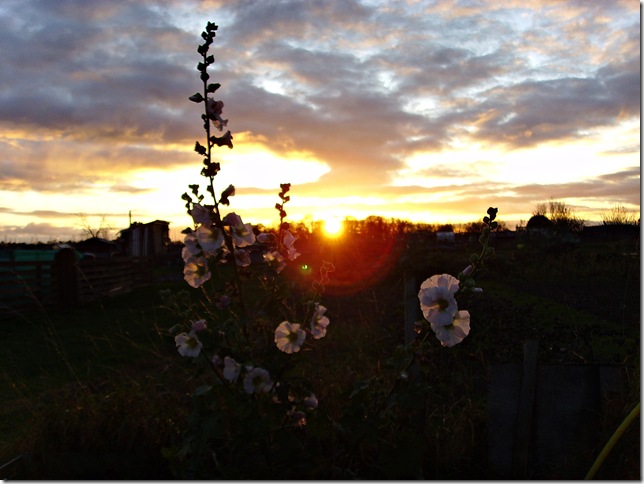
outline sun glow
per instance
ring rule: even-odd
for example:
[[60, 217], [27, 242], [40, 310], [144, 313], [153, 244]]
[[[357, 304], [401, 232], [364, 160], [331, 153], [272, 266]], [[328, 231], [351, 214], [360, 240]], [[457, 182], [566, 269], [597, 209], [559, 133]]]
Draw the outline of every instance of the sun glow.
[[334, 237], [332, 238], [338, 237], [342, 234], [343, 228], [343, 221], [340, 219], [335, 217], [331, 217], [324, 220], [324, 227], [323, 227], [325, 235], [329, 237]]

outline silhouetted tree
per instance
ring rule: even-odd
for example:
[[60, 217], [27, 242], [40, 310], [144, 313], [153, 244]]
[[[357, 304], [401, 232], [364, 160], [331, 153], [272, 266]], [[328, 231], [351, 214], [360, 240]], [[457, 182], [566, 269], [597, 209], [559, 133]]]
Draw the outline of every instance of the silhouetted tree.
[[107, 221], [105, 215], [102, 215], [101, 220], [98, 227], [93, 226], [88, 220], [87, 214], [81, 213], [77, 215], [80, 219], [80, 223], [82, 232], [87, 238], [101, 238], [106, 240], [110, 239], [111, 232], [113, 228]]
[[554, 225], [552, 221], [549, 218], [542, 214], [536, 214], [531, 217], [528, 221], [526, 227], [528, 229], [552, 229]]
[[627, 209], [624, 205], [618, 204], [613, 207], [609, 212], [605, 212], [601, 214], [602, 221], [603, 225], [639, 225], [639, 219], [635, 220], [635, 212]]
[[[535, 217], [543, 217], [548, 219], [552, 224], [552, 228], [561, 232], [580, 232], [584, 226], [584, 221], [578, 218], [575, 214], [572, 208], [568, 206], [565, 202], [552, 199], [547, 203], [541, 203], [536, 206], [531, 219]], [[537, 228], [533, 226], [532, 228]]]

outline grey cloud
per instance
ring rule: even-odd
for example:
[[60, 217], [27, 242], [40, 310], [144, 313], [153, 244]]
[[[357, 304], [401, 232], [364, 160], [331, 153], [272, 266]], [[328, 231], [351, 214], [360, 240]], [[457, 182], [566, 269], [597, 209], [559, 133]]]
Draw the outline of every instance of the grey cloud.
[[30, 216], [40, 218], [50, 218], [61, 219], [65, 218], [74, 219], [80, 224], [83, 218], [92, 217], [110, 218], [111, 217], [121, 217], [124, 215], [120, 213], [89, 213], [69, 212], [65, 212], [53, 210], [41, 210], [25, 211], [8, 208], [4, 208], [0, 207], [0, 212], [8, 213], [13, 215]]
[[596, 77], [584, 78], [568, 78], [539, 81], [527, 81], [512, 86], [495, 88], [489, 91], [487, 99], [479, 108], [479, 115], [487, 117], [480, 125], [476, 138], [504, 142], [510, 146], [519, 147], [533, 146], [545, 141], [582, 137], [584, 130], [611, 125], [624, 116], [634, 116], [638, 114], [635, 105], [639, 106], [639, 94], [635, 99], [633, 94], [638, 93], [639, 75], [633, 72], [626, 72], [612, 78], [601, 73]]
[[627, 145], [622, 147], [615, 149], [602, 152], [602, 153], [607, 155], [622, 154], [636, 153], [640, 153], [640, 145]]
[[626, 171], [608, 174], [593, 179], [563, 184], [540, 185], [536, 184], [526, 185], [513, 188], [518, 196], [527, 200], [542, 201], [552, 198], [559, 199], [570, 197], [573, 193], [576, 199], [591, 198], [601, 201], [613, 200], [617, 203], [639, 205], [640, 193], [640, 174], [639, 167]]
[[[127, 188], [122, 176], [135, 168], [166, 169], [195, 162], [197, 167], [200, 158], [189, 149], [177, 151], [171, 150], [159, 150], [144, 144], [133, 146], [116, 142], [67, 139], [61, 138], [57, 142], [21, 141], [17, 147], [5, 147], [4, 152], [10, 161], [0, 163], [2, 170], [0, 174], [0, 190], [19, 191], [31, 189], [43, 192], [91, 192], [96, 184], [115, 186], [111, 190], [134, 192], [132, 187]], [[148, 190], [146, 186], [138, 190]]]
[[38, 241], [55, 241], [78, 240], [82, 238], [82, 230], [71, 227], [61, 227], [52, 225], [48, 223], [29, 223], [23, 226], [13, 225], [0, 225], [0, 239], [4, 242], [25, 242], [32, 243]]
[[361, 24], [369, 19], [372, 9], [363, 6], [360, 2], [349, 0], [340, 2], [330, 1], [315, 1], [304, 2], [291, 0], [275, 2], [268, 2], [260, 0], [251, 0], [232, 3], [225, 6], [224, 10], [232, 11], [234, 15], [234, 24], [229, 26], [226, 35], [231, 37], [229, 42], [243, 48], [255, 45], [277, 37], [285, 37], [300, 41], [313, 40], [317, 42], [331, 41], [348, 31], [358, 31], [364, 28]]
[[397, 141], [396, 127], [404, 123], [424, 122], [423, 118], [400, 111], [394, 99], [388, 99], [368, 92], [337, 95], [333, 97], [314, 97], [314, 105], [323, 106], [317, 110], [299, 104], [291, 98], [269, 93], [243, 82], [231, 87], [228, 94], [235, 108], [230, 110], [230, 116], [241, 121], [234, 122], [236, 129], [263, 135], [270, 140], [269, 145], [283, 143], [294, 148], [313, 152], [320, 159], [330, 164], [333, 169], [324, 179], [367, 185], [380, 185], [387, 180], [386, 171], [398, 167], [399, 163], [387, 149], [389, 144]]
[[22, 125], [45, 132], [49, 130], [74, 135], [127, 139], [134, 141], [147, 138], [168, 141], [185, 140], [191, 131], [187, 126], [188, 108], [185, 98], [191, 94], [190, 80], [198, 81], [185, 63], [178, 60], [194, 49], [192, 37], [134, 2], [119, 4], [119, 10], [110, 2], [91, 2], [93, 8], [83, 7], [89, 2], [46, 2], [36, 5], [21, 1], [17, 17], [0, 36], [3, 51], [8, 53], [12, 69], [3, 70], [0, 97], [3, 107], [0, 113], [0, 122]]
[[641, 169], [638, 165], [630, 169], [615, 173], [608, 174], [600, 176], [599, 179], [606, 182], [611, 183], [619, 183], [630, 180], [632, 181], [639, 180], [640, 176]]
[[[498, 6], [498, 2], [461, 5], [453, 2], [422, 2], [412, 6], [394, 1], [376, 5], [354, 1], [254, 1], [187, 3], [202, 11], [204, 21], [225, 18], [212, 49], [217, 61], [211, 74], [223, 86], [218, 95], [225, 103], [224, 117], [229, 117], [232, 133], [245, 131], [268, 138], [268, 150], [306, 150], [333, 168], [315, 189], [321, 193], [332, 188], [356, 193], [360, 188], [382, 193], [392, 171], [401, 167], [404, 156], [423, 150], [444, 150], [463, 124], [476, 124], [479, 130], [473, 138], [514, 147], [535, 146], [543, 142], [583, 136], [585, 131], [639, 115], [639, 18], [628, 21], [622, 37], [617, 36], [600, 62], [585, 58], [586, 66], [566, 65], [572, 52], [584, 52], [570, 39], [598, 28], [596, 22], [579, 22], [572, 31], [551, 40], [557, 9], [568, 9], [566, 1], [544, 13], [550, 2]], [[179, 163], [198, 162], [191, 150], [195, 140], [202, 137], [199, 108], [186, 98], [201, 87], [196, 69], [199, 31], [187, 32], [164, 10], [173, 4], [143, 1], [18, 1], [4, 2], [0, 37], [4, 68], [0, 72], [0, 128], [23, 129], [50, 137], [59, 142], [19, 141], [20, 149], [0, 145], [1, 155], [10, 165], [0, 173], [0, 189], [81, 190], [96, 181], [112, 183], [112, 190], [128, 194], [140, 190], [117, 178], [119, 170], [147, 167], [172, 167]], [[578, 2], [570, 10], [583, 20], [605, 12], [618, 19], [626, 7], [610, 2]], [[404, 107], [419, 96], [434, 96], [439, 106], [429, 113], [412, 113]], [[267, 75], [282, 82], [287, 95], [274, 94], [259, 87]], [[525, 32], [504, 17], [507, 13], [532, 15]], [[529, 55], [552, 56], [550, 49], [558, 49], [542, 71], [530, 65]], [[151, 146], [168, 142], [185, 146], [185, 152], [160, 152]], [[604, 40], [612, 30], [608, 23], [593, 39]], [[72, 165], [67, 165], [64, 155], [79, 152]], [[599, 190], [593, 182], [576, 188]], [[391, 84], [384, 87], [381, 78], [390, 76]], [[444, 176], [459, 176], [452, 168]], [[109, 167], [114, 175], [104, 175]]]

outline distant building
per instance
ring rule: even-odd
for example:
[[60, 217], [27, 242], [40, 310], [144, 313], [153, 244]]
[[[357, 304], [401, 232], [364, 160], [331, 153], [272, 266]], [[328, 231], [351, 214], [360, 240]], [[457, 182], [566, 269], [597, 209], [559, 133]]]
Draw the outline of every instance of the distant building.
[[439, 245], [454, 245], [455, 239], [455, 233], [452, 231], [437, 231], [436, 234], [436, 240]]
[[145, 224], [137, 222], [132, 223], [128, 229], [121, 231], [120, 238], [125, 250], [126, 255], [132, 257], [140, 257], [161, 256], [167, 254], [170, 243], [169, 230], [169, 222], [157, 220]]

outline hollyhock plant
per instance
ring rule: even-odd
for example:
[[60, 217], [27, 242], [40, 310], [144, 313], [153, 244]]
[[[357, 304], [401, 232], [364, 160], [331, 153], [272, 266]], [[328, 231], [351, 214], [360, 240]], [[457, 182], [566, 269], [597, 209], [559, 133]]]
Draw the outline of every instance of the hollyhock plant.
[[313, 315], [311, 319], [311, 333], [314, 339], [319, 339], [323, 338], [326, 334], [329, 323], [329, 318], [323, 315], [326, 311], [326, 308], [318, 303], [315, 303], [315, 309]]
[[191, 324], [191, 329], [195, 334], [205, 330], [207, 329], [207, 325], [205, 319], [201, 319], [196, 321]]
[[189, 259], [200, 254], [201, 252], [201, 248], [198, 244], [198, 240], [196, 235], [194, 232], [190, 232], [185, 235], [184, 242], [184, 246], [182, 249], [182, 257], [185, 263]]
[[263, 255], [264, 260], [266, 261], [268, 265], [274, 269], [276, 273], [280, 273], [286, 266], [286, 263], [283, 257], [279, 252], [275, 251], [269, 251]]
[[302, 345], [305, 339], [306, 333], [301, 329], [299, 324], [292, 324], [288, 321], [284, 321], [275, 329], [274, 340], [279, 350], [289, 354], [296, 352], [299, 352]]
[[255, 236], [253, 232], [252, 226], [250, 223], [246, 223], [233, 227], [233, 239], [236, 247], [243, 248], [241, 247], [246, 247], [255, 243]]
[[232, 357], [226, 356], [224, 359], [224, 364], [223, 375], [226, 380], [230, 382], [235, 382], [238, 378], [240, 374], [241, 370], [241, 364], [237, 363]]
[[[470, 258], [471, 263], [460, 272], [457, 278], [447, 274], [435, 275], [422, 282], [418, 295], [420, 305], [423, 315], [442, 346], [452, 347], [460, 343], [470, 334], [470, 315], [468, 311], [458, 310], [457, 295], [465, 293], [472, 294], [479, 294], [483, 292], [481, 288], [476, 287], [472, 277], [483, 264], [485, 257], [493, 253], [493, 249], [488, 247], [490, 234], [499, 226], [495, 219], [499, 209], [491, 207], [487, 209], [487, 216], [483, 217], [484, 228], [479, 240], [482, 246], [481, 254], [473, 254]], [[423, 323], [418, 321], [415, 325], [417, 333], [423, 333]]]
[[206, 109], [208, 118], [213, 121], [213, 125], [220, 131], [222, 131], [224, 126], [227, 126], [228, 121], [221, 118], [222, 113], [224, 105], [223, 101], [217, 101], [210, 97], [208, 97], [206, 103]]
[[445, 325], [430, 323], [431, 328], [440, 342], [442, 346], [451, 347], [462, 342], [465, 337], [470, 333], [470, 316], [469, 311], [461, 310], [454, 316], [451, 324]]
[[236, 264], [241, 267], [247, 267], [251, 264], [250, 253], [246, 250], [242, 249], [238, 249], [240, 250], [235, 251]]
[[283, 239], [283, 245], [287, 252], [287, 256], [290, 261], [294, 261], [301, 254], [294, 248], [294, 243], [297, 239], [297, 237], [293, 236], [290, 231], [286, 230], [285, 229]]
[[213, 255], [224, 245], [224, 238], [222, 232], [218, 229], [213, 227], [209, 227], [205, 225], [202, 225], [197, 228], [196, 235], [200, 246], [206, 255]]
[[211, 210], [206, 207], [203, 207], [200, 203], [195, 203], [190, 211], [190, 215], [191, 215], [195, 224], [210, 225], [212, 224], [211, 214]]
[[304, 406], [308, 409], [313, 410], [317, 408], [318, 406], [318, 400], [315, 394], [311, 393], [303, 400], [303, 402]]
[[[396, 436], [386, 448], [415, 449], [427, 439], [406, 440], [411, 420], [409, 403], [425, 405], [431, 385], [414, 380], [413, 363], [423, 364], [432, 358], [436, 341], [427, 337], [433, 332], [442, 346], [450, 348], [462, 342], [470, 333], [470, 313], [458, 308], [457, 297], [475, 291], [472, 278], [488, 252], [486, 238], [483, 252], [456, 278], [448, 274], [438, 274], [424, 281], [417, 296], [424, 316], [423, 335], [383, 362], [383, 369], [393, 367], [396, 372], [388, 376], [379, 367], [372, 379], [358, 383], [350, 393], [323, 390], [319, 395], [340, 394], [349, 395], [337, 407], [337, 417], [328, 412], [321, 419], [316, 409], [324, 406], [315, 395], [307, 373], [323, 359], [309, 360], [313, 346], [332, 343], [324, 338], [330, 325], [326, 307], [319, 302], [335, 266], [322, 258], [318, 278], [305, 289], [284, 276], [283, 269], [300, 255], [296, 246], [300, 232], [290, 231], [285, 207], [290, 200], [290, 183], [280, 183], [277, 230], [256, 228], [234, 212], [224, 213], [240, 193], [230, 183], [222, 190], [213, 183], [223, 166], [212, 158], [214, 147], [233, 147], [231, 131], [216, 137], [211, 132], [224, 130], [229, 121], [223, 118], [224, 102], [213, 96], [221, 86], [210, 81], [209, 67], [216, 61], [208, 52], [218, 26], [208, 23], [197, 51], [203, 57], [197, 66], [204, 90], [188, 98], [200, 106], [205, 139], [194, 143], [206, 189], [194, 184], [182, 197], [193, 227], [184, 229], [184, 278], [190, 286], [200, 289], [202, 298], [196, 303], [188, 296], [187, 309], [176, 312], [186, 331], [174, 336], [178, 353], [197, 360], [188, 362], [195, 375], [185, 381], [198, 385], [192, 393], [192, 404], [183, 441], [169, 452], [175, 468], [185, 471], [185, 477], [203, 479], [300, 477], [300, 470], [292, 471], [295, 458], [299, 468], [307, 468], [311, 454], [318, 462], [319, 437], [328, 431], [331, 446], [349, 442], [352, 450], [345, 455], [350, 467], [356, 455], [366, 450], [361, 444], [393, 428]], [[496, 209], [489, 208], [485, 235], [494, 228]], [[333, 455], [333, 465], [343, 465], [346, 446]], [[339, 386], [345, 379], [343, 374], [340, 379], [324, 376], [323, 380]], [[351, 472], [341, 472], [333, 477], [361, 477]], [[317, 468], [310, 475], [329, 477]], [[394, 464], [403, 468], [396, 452]], [[204, 202], [206, 190], [213, 200]], [[412, 453], [426, 456], [423, 449]], [[351, 435], [357, 427], [359, 435]]]
[[451, 324], [454, 316], [458, 310], [457, 302], [454, 296], [459, 288], [459, 280], [448, 274], [435, 275], [424, 281], [421, 285], [418, 295], [421, 309], [426, 320], [433, 324], [437, 324], [443, 326]]
[[258, 367], [254, 367], [244, 376], [243, 385], [244, 390], [247, 394], [260, 393], [267, 393], [272, 389], [273, 385], [272, 381], [270, 379], [270, 375], [268, 371]]
[[207, 260], [203, 257], [192, 257], [187, 260], [184, 266], [184, 278], [190, 286], [197, 288], [201, 286], [212, 277], [209, 269]]
[[[294, 408], [291, 416], [303, 426], [307, 417], [315, 418], [318, 402], [300, 362], [306, 354], [302, 349], [308, 332], [315, 341], [325, 336], [330, 320], [324, 315], [326, 308], [317, 303], [328, 281], [329, 264], [325, 262], [320, 270], [321, 280], [311, 282], [311, 291], [306, 292], [289, 281], [282, 272], [288, 263], [299, 257], [297, 232], [291, 232], [285, 218], [291, 183], [280, 183], [279, 202], [275, 206], [279, 214], [278, 228], [264, 228], [245, 222], [240, 215], [227, 209], [241, 193], [230, 183], [222, 191], [214, 182], [223, 166], [212, 156], [216, 147], [233, 147], [231, 131], [217, 137], [211, 133], [225, 130], [229, 123], [223, 116], [224, 102], [213, 95], [221, 86], [210, 81], [208, 69], [216, 60], [207, 52], [214, 40], [217, 26], [209, 22], [201, 36], [204, 41], [196, 50], [203, 58], [197, 65], [204, 89], [188, 98], [199, 106], [205, 138], [194, 143], [194, 150], [198, 156], [205, 185], [192, 184], [182, 196], [191, 225], [182, 231], [185, 236], [182, 252], [184, 280], [192, 287], [201, 289], [201, 300], [172, 293], [169, 303], [185, 330], [171, 329], [180, 355], [198, 358], [193, 367], [196, 374], [190, 381], [200, 385], [194, 390], [190, 421], [182, 447], [171, 456], [191, 470], [194, 462], [187, 462], [186, 456], [198, 456], [207, 476], [232, 469], [237, 455], [256, 451], [250, 448], [261, 439], [261, 427], [283, 429], [287, 405], [305, 406], [301, 409]], [[229, 452], [224, 448], [229, 446], [242, 452]], [[223, 465], [210, 461], [211, 457], [222, 461]], [[305, 321], [302, 325], [289, 322], [294, 320]], [[279, 447], [279, 431], [274, 437]], [[307, 349], [317, 343], [309, 340]]]
[[195, 332], [191, 331], [190, 333], [181, 333], [175, 336], [175, 341], [178, 351], [181, 356], [188, 357], [198, 357], [200, 353], [202, 348], [202, 344], [196, 336]]
[[239, 215], [234, 212], [230, 212], [225, 216], [223, 217], [222, 222], [226, 225], [233, 226], [243, 225], [243, 223], [242, 219]]
[[257, 242], [261, 244], [265, 244], [269, 243], [274, 240], [274, 235], [270, 233], [261, 233], [257, 235], [256, 240]]

